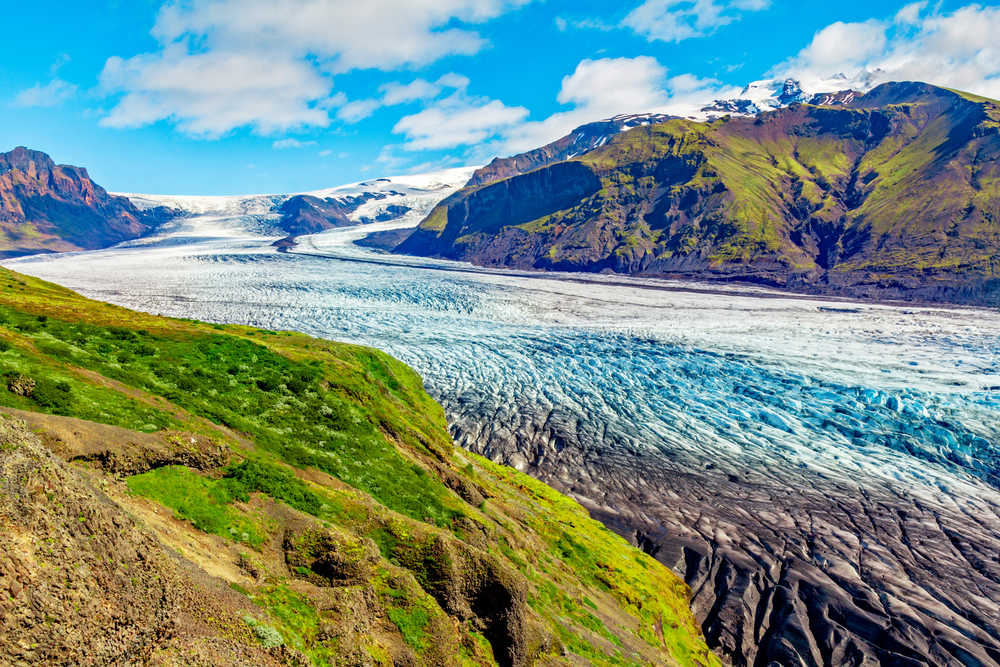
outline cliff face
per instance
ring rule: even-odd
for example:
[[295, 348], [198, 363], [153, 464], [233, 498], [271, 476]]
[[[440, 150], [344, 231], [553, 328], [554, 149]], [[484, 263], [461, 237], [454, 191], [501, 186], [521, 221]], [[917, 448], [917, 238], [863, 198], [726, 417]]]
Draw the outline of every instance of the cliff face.
[[[525, 224], [540, 217], [549, 215], [597, 192], [601, 186], [600, 180], [591, 168], [579, 162], [561, 162], [551, 167], [500, 181], [490, 186], [457, 194], [438, 207], [400, 247], [400, 251], [416, 254], [438, 254], [437, 250], [442, 248], [442, 256], [458, 258], [463, 256], [462, 248], [483, 238], [501, 236], [506, 226]], [[484, 254], [494, 258], [491, 262], [502, 262], [501, 258], [510, 254], [502, 243], [500, 247], [483, 247]]]
[[[540, 191], [560, 163], [484, 186], [471, 185], [443, 202], [398, 251], [468, 260], [479, 264], [525, 268], [616, 272], [707, 279], [744, 280], [810, 291], [870, 296], [897, 296], [1000, 303], [1000, 108], [996, 102], [919, 83], [884, 84], [863, 96], [832, 96], [832, 105], [799, 104], [751, 118], [724, 118], [707, 124], [678, 119], [622, 132], [605, 145], [572, 160], [579, 183], [574, 183], [575, 202], [553, 192], [548, 205], [534, 204], [540, 214], [531, 220], [511, 219], [498, 226], [494, 213], [475, 212], [466, 202], [476, 199], [492, 199], [499, 211], [514, 207], [504, 199], [522, 190]], [[524, 178], [534, 183], [511, 188], [507, 183]]]
[[141, 236], [170, 217], [170, 212], [162, 208], [141, 212], [127, 198], [111, 195], [90, 179], [86, 169], [65, 165], [56, 165], [47, 154], [19, 147], [8, 153], [0, 153], [0, 256], [8, 257], [38, 252], [65, 251], [102, 248]]
[[665, 567], [600, 526], [581, 506], [534, 479], [453, 447], [441, 410], [410, 368], [378, 351], [293, 334], [160, 318], [94, 302], [56, 286], [0, 269], [0, 629], [0, 652], [26, 664], [58, 663], [145, 664], [574, 665], [618, 665], [625, 656], [642, 665], [717, 665], [688, 607], [689, 588]]

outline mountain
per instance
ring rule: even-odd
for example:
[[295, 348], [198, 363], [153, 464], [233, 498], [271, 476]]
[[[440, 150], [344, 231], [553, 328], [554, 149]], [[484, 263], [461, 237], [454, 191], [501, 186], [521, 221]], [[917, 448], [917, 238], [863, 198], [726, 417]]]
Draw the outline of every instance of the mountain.
[[127, 194], [111, 194], [91, 180], [85, 168], [57, 164], [46, 154], [21, 147], [0, 155], [0, 258], [39, 253], [99, 249], [150, 235], [167, 222], [208, 215], [224, 220], [252, 215], [256, 222], [251, 232], [286, 237], [282, 244], [291, 244], [296, 236], [320, 232], [333, 227], [399, 219], [412, 212], [422, 217], [430, 208], [467, 181], [473, 169], [461, 168], [419, 175], [377, 179], [306, 193], [234, 196], [186, 196]]
[[161, 208], [140, 211], [127, 198], [111, 195], [90, 179], [86, 169], [67, 165], [57, 165], [47, 154], [19, 147], [7, 153], [0, 153], [0, 258], [42, 252], [53, 252], [102, 248], [144, 235], [171, 217], [171, 211]]
[[92, 301], [54, 285], [0, 268], [0, 552], [0, 643], [10, 664], [494, 665], [573, 664], [716, 665], [688, 607], [689, 590], [671, 571], [592, 520], [582, 506], [533, 479], [453, 446], [442, 411], [410, 368], [377, 350], [281, 332], [162, 318]]
[[443, 201], [396, 251], [465, 260], [484, 265], [580, 271], [606, 271], [657, 276], [748, 281], [807, 291], [869, 297], [900, 297], [1000, 304], [1000, 107], [996, 101], [920, 83], [884, 83], [862, 96], [847, 92], [828, 96], [747, 117], [722, 117], [708, 123], [678, 118], [621, 132], [590, 152], [499, 181], [467, 187]]
[[[579, 156], [601, 147], [617, 134], [633, 128], [663, 123], [680, 116], [659, 113], [621, 114], [608, 119], [582, 125], [563, 137], [542, 147], [509, 157], [495, 158], [487, 165], [477, 170], [469, 180], [467, 186], [481, 186]], [[685, 116], [691, 120], [709, 121], [724, 116], [738, 115], [749, 116], [803, 102], [828, 105], [848, 103], [860, 94], [850, 88], [834, 93], [807, 93], [796, 79], [774, 79], [751, 82], [735, 97], [717, 100]], [[853, 83], [864, 86], [864, 80], [848, 81], [842, 74], [823, 81], [820, 85], [838, 86]]]

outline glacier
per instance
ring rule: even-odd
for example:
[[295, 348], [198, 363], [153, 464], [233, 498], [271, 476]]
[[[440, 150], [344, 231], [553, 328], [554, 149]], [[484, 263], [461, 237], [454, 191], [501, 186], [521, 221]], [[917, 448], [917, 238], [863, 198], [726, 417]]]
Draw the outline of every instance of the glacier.
[[468, 179], [470, 169], [429, 175], [375, 180], [320, 192], [327, 197], [379, 189], [394, 194], [364, 206], [406, 205], [411, 211], [397, 220], [337, 229], [306, 237], [287, 253], [272, 248], [271, 210], [284, 194], [213, 198], [128, 195], [141, 206], [168, 205], [189, 212], [156, 235], [102, 251], [37, 256], [5, 261], [7, 267], [65, 285], [90, 297], [152, 313], [297, 331], [382, 348], [416, 368], [445, 409], [456, 443], [538, 477], [580, 501], [604, 523], [678, 572], [692, 587], [692, 603], [711, 644], [732, 664], [999, 664], [1000, 652], [1000, 312], [981, 309], [862, 303], [785, 294], [758, 287], [706, 285], [608, 275], [548, 274], [483, 269], [463, 263], [390, 255], [354, 244], [372, 232], [414, 227], [429, 209]]

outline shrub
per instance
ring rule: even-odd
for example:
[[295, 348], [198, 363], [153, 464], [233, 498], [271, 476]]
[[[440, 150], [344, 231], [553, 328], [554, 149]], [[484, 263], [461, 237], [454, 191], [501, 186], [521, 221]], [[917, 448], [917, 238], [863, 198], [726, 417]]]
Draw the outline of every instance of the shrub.
[[37, 380], [34, 388], [30, 395], [31, 399], [40, 406], [51, 409], [55, 412], [67, 412], [73, 405], [72, 387], [66, 381], [54, 381], [44, 378]]
[[284, 639], [280, 633], [274, 628], [268, 625], [261, 623], [249, 615], [242, 618], [253, 629], [254, 633], [265, 648], [274, 648], [284, 644]]
[[273, 648], [283, 645], [284, 640], [281, 634], [274, 628], [268, 625], [263, 624], [259, 624], [254, 627], [254, 631], [261, 643], [266, 648]]
[[259, 491], [285, 503], [298, 510], [317, 516], [321, 513], [324, 504], [322, 498], [311, 490], [290, 472], [274, 465], [248, 460], [228, 467], [225, 480], [232, 495], [244, 501], [248, 500], [249, 492]]

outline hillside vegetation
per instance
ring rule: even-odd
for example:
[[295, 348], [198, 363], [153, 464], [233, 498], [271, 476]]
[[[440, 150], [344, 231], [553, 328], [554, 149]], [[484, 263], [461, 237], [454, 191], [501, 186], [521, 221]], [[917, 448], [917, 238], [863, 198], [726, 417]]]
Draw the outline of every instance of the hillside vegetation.
[[156, 317], [92, 301], [43, 281], [0, 269], [0, 593], [0, 646], [15, 663], [70, 662], [180, 664], [524, 665], [529, 664], [660, 665], [716, 665], [687, 606], [689, 591], [670, 571], [597, 523], [578, 504], [520, 473], [453, 447], [441, 408], [426, 394], [415, 372], [379, 351], [295, 334]]
[[1000, 105], [995, 101], [919, 83], [890, 83], [842, 105], [799, 104], [750, 118], [723, 118], [708, 124], [679, 119], [623, 131], [603, 146], [571, 160], [481, 186], [473, 185], [446, 199], [397, 251], [467, 260], [486, 265], [744, 280], [807, 290], [869, 296], [905, 296], [1000, 303]]

